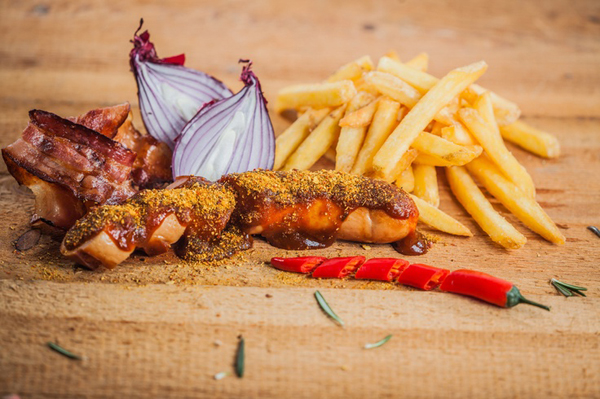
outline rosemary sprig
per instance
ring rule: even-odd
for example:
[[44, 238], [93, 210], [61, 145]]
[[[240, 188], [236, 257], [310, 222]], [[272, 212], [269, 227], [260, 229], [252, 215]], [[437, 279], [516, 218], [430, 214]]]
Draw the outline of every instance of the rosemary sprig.
[[338, 317], [328, 304], [325, 299], [319, 291], [317, 290], [314, 295], [318, 303], [323, 311], [331, 318], [336, 321], [339, 325], [343, 327], [344, 326], [344, 322]]
[[370, 349], [379, 347], [383, 345], [389, 341], [392, 337], [393, 335], [391, 334], [389, 335], [388, 335], [381, 340], [375, 343], [367, 343], [364, 347], [364, 349]]
[[239, 341], [236, 355], [235, 370], [236, 375], [240, 378], [242, 378], [244, 373], [245, 363], [245, 342], [243, 337], [240, 337], [240, 341]]
[[599, 237], [600, 237], [600, 229], [596, 228], [598, 227], [592, 226], [588, 226], [587, 229], [591, 231]]
[[587, 291], [587, 288], [574, 285], [562, 282], [552, 278], [550, 282], [560, 293], [566, 297], [573, 296], [575, 294], [586, 297], [585, 293], [580, 291]]
[[68, 358], [76, 360], [82, 360], [81, 356], [76, 355], [69, 351], [63, 348], [57, 344], [52, 342], [47, 342], [47, 346], [53, 350]]

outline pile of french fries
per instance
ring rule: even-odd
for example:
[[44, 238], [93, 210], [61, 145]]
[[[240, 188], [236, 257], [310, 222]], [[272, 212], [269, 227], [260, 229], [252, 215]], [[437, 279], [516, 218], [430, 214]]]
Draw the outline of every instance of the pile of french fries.
[[465, 209], [493, 241], [508, 249], [517, 249], [525, 244], [527, 238], [497, 212], [477, 185], [474, 179], [530, 229], [554, 244], [564, 244], [565, 238], [551, 219], [535, 200], [535, 188], [531, 176], [506, 147], [504, 141], [509, 141], [541, 157], [552, 158], [559, 156], [560, 147], [556, 138], [519, 121], [520, 111], [517, 105], [473, 83], [488, 69], [483, 61], [453, 70], [440, 79], [427, 73], [428, 57], [424, 52], [404, 64], [393, 51], [379, 59], [376, 67], [368, 55], [343, 66], [323, 83], [290, 86], [280, 91], [275, 106], [277, 112], [296, 110], [299, 116], [276, 140], [275, 170], [309, 169], [323, 156], [334, 160], [336, 170], [382, 179], [395, 184], [410, 193], [420, 212], [420, 221], [440, 231], [461, 236], [473, 236], [468, 228], [439, 209], [438, 172], [444, 169], [452, 192]]

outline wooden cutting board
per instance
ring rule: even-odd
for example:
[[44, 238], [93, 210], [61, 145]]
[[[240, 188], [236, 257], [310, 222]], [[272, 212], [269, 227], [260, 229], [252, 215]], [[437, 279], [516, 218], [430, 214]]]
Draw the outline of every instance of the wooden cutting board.
[[[600, 8], [596, 1], [494, 2], [468, 0], [457, 3], [409, 0], [397, 2], [333, 1], [328, 2], [226, 1], [115, 2], [62, 0], [51, 2], [0, 2], [0, 145], [4, 147], [19, 137], [28, 120], [27, 111], [36, 107], [67, 116], [126, 101], [137, 107], [136, 86], [128, 67], [129, 40], [143, 16], [161, 57], [186, 52], [187, 64], [217, 76], [235, 90], [240, 89], [238, 58], [251, 58], [268, 100], [287, 84], [320, 81], [345, 62], [369, 53], [374, 59], [394, 48], [405, 60], [424, 50], [430, 54], [430, 72], [439, 77], [455, 67], [483, 59], [491, 66], [479, 83], [521, 104], [525, 121], [559, 136], [564, 154], [558, 159], [547, 161], [510, 147], [534, 177], [539, 201], [568, 237], [565, 247], [553, 246], [529, 231], [501, 207], [497, 207], [529, 240], [519, 251], [506, 251], [491, 242], [449, 194], [447, 182], [440, 176], [441, 208], [468, 226], [476, 235], [467, 239], [438, 234], [440, 240], [426, 256], [412, 260], [452, 269], [473, 268], [513, 281], [525, 295], [552, 307], [551, 313], [523, 305], [507, 311], [464, 297], [372, 282], [320, 281], [274, 270], [265, 262], [273, 256], [301, 253], [278, 250], [257, 239], [253, 250], [220, 267], [192, 267], [169, 255], [153, 258], [137, 255], [114, 270], [90, 272], [60, 258], [59, 237], [43, 236], [38, 246], [26, 253], [15, 253], [11, 243], [26, 231], [33, 204], [32, 196], [0, 168], [0, 394], [18, 393], [22, 398], [111, 397], [311, 398], [316, 397], [545, 397], [600, 397], [600, 240], [585, 227], [600, 224]], [[338, 243], [319, 255], [397, 256], [391, 247]], [[214, 380], [215, 373], [231, 372], [239, 334], [246, 339], [245, 377]], [[553, 277], [589, 288], [587, 298], [561, 298], [547, 281]], [[341, 329], [323, 314], [312, 296], [318, 288], [347, 325]], [[66, 359], [44, 346], [51, 340], [84, 357], [81, 362]], [[364, 351], [363, 344], [377, 341], [390, 333], [394, 336], [384, 347]], [[290, 123], [271, 112], [277, 134]]]

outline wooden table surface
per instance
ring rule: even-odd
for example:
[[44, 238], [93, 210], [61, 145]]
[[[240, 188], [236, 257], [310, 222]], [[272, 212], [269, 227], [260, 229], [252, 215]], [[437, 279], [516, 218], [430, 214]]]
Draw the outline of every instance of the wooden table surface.
[[[442, 207], [476, 233], [470, 240], [439, 234], [440, 242], [419, 261], [453, 269], [465, 267], [485, 271], [512, 281], [530, 298], [552, 306], [552, 312], [522, 305], [507, 311], [477, 301], [439, 292], [423, 292], [387, 284], [349, 281], [317, 281], [273, 270], [265, 261], [284, 252], [256, 239], [255, 249], [235, 264], [203, 268], [182, 264], [171, 254], [152, 259], [137, 255], [113, 271], [89, 272], [59, 258], [57, 237], [44, 236], [36, 248], [18, 255], [11, 243], [25, 231], [34, 201], [26, 189], [20, 189], [1, 165], [0, 169], [0, 395], [16, 393], [23, 398], [117, 397], [306, 398], [323, 397], [566, 398], [600, 397], [600, 239], [585, 228], [600, 222], [600, 4], [596, 1], [383, 1], [139, 1], [0, 0], [0, 145], [4, 147], [19, 137], [28, 120], [27, 111], [36, 107], [69, 117], [94, 108], [129, 101], [137, 109], [136, 85], [128, 66], [129, 41], [143, 16], [162, 57], [186, 52], [187, 65], [214, 74], [235, 90], [240, 89], [238, 58], [252, 58], [267, 99], [273, 100], [277, 91], [287, 84], [319, 81], [346, 62], [368, 53], [375, 59], [394, 48], [405, 60], [425, 50], [430, 55], [430, 72], [439, 77], [451, 69], [483, 59], [491, 66], [479, 83], [520, 104], [525, 120], [560, 137], [563, 153], [559, 159], [547, 161], [510, 147], [534, 177], [540, 202], [568, 238], [565, 247], [549, 245], [507, 214], [529, 242], [519, 251], [506, 251], [491, 242], [449, 195], [447, 182], [441, 177]], [[396, 256], [390, 246], [364, 248], [357, 244], [337, 243], [322, 255]], [[246, 373], [241, 380], [232, 375], [218, 381], [212, 377], [222, 371], [232, 372], [238, 335], [246, 341]], [[589, 287], [587, 298], [563, 298], [547, 283], [552, 277]], [[312, 295], [317, 287], [347, 324], [343, 329], [334, 324], [320, 311]], [[46, 341], [54, 341], [85, 357], [82, 361], [71, 361], [46, 348]], [[395, 335], [385, 346], [368, 351], [361, 348], [389, 334]], [[290, 123], [271, 112], [277, 134]]]

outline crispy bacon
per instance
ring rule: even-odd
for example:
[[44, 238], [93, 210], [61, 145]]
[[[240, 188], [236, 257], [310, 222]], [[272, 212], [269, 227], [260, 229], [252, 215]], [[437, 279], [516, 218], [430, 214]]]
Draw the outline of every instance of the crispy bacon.
[[121, 203], [136, 193], [138, 189], [160, 187], [171, 180], [171, 151], [166, 145], [138, 132], [132, 125], [129, 103], [90, 111], [81, 116], [65, 119], [49, 112], [38, 110], [30, 111], [30, 121], [20, 139], [1, 151], [9, 171], [18, 182], [31, 188], [36, 197], [36, 210], [31, 222], [42, 221], [62, 229], [68, 229], [85, 214], [89, 206]]
[[120, 126], [127, 120], [130, 113], [130, 107], [129, 103], [124, 103], [115, 106], [96, 109], [74, 118], [69, 118], [69, 120], [93, 130], [113, 140]]

